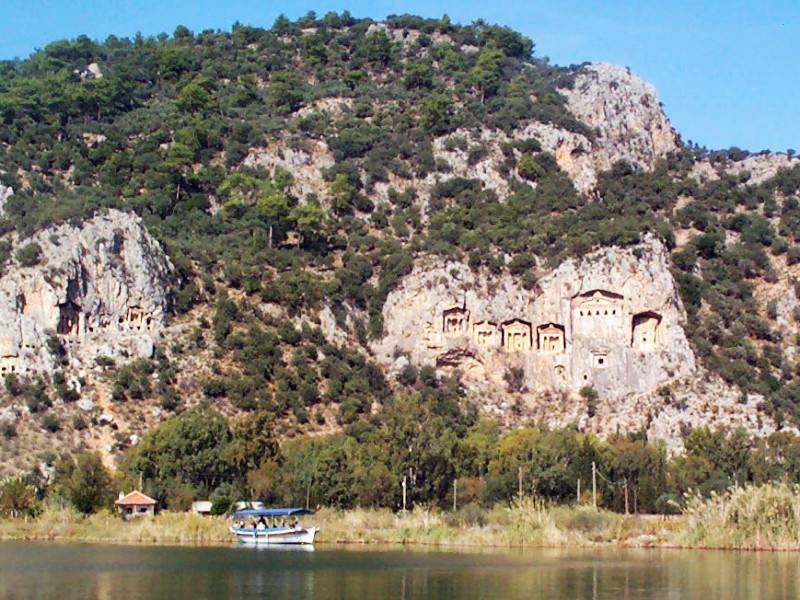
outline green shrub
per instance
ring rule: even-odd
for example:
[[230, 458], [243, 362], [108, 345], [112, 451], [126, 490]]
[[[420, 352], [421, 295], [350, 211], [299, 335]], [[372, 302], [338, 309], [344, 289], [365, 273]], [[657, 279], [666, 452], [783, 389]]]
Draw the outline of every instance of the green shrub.
[[417, 382], [418, 374], [417, 368], [412, 364], [407, 364], [397, 376], [397, 380], [400, 384], [409, 386], [413, 385]]
[[41, 422], [42, 428], [51, 433], [57, 433], [61, 428], [61, 422], [59, 418], [52, 413], [48, 412], [42, 416]]
[[210, 511], [211, 515], [218, 516], [226, 514], [231, 508], [233, 504], [233, 500], [228, 497], [219, 497], [212, 501], [211, 511]]
[[14, 423], [10, 421], [3, 421], [0, 425], [0, 433], [5, 439], [9, 439], [13, 438], [17, 435], [17, 431], [16, 427]]
[[19, 248], [15, 254], [16, 259], [22, 267], [31, 267], [39, 264], [42, 252], [41, 248], [36, 242], [32, 242], [20, 248]]
[[226, 392], [225, 382], [220, 379], [206, 379], [202, 385], [204, 395], [210, 398], [216, 398], [224, 396]]
[[567, 519], [564, 525], [569, 529], [576, 530], [585, 533], [601, 532], [609, 529], [615, 521], [615, 516], [605, 511], [601, 511], [586, 507], [581, 507], [570, 511]]

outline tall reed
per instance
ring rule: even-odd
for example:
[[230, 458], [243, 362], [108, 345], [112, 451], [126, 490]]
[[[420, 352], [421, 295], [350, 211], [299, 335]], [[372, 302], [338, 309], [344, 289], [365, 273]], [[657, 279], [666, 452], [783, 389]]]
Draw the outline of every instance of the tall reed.
[[800, 549], [800, 486], [783, 483], [770, 483], [760, 486], [735, 487], [722, 494], [714, 494], [709, 498], [692, 495], [688, 497], [681, 528], [676, 539], [677, 545], [693, 547], [748, 549], [776, 549], [789, 550]]

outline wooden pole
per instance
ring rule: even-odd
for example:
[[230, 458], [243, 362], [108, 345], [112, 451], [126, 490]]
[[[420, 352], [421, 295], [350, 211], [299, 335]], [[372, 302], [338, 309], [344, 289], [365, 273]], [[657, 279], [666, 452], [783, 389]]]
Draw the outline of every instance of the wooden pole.
[[454, 479], [454, 483], [453, 502], [453, 511], [456, 512], [457, 510], [457, 479]]
[[623, 484], [624, 490], [624, 495], [625, 511], [625, 515], [629, 514], [628, 488], [628, 482], [626, 477]]
[[522, 473], [522, 469], [521, 465], [518, 469], [518, 494], [521, 499], [523, 495]]
[[405, 513], [406, 509], [406, 504], [407, 496], [406, 498], [407, 484], [407, 478], [408, 477], [404, 476], [402, 481], [403, 499], [403, 510]]
[[597, 511], [596, 492], [596, 464], [593, 460], [592, 465], [592, 489], [593, 509]]

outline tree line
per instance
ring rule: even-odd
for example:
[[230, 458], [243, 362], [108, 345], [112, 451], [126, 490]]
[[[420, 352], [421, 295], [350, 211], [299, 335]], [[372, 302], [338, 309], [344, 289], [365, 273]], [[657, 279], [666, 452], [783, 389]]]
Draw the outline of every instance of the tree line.
[[259, 500], [271, 505], [327, 506], [343, 509], [360, 507], [400, 509], [404, 506], [449, 507], [485, 507], [510, 503], [520, 496], [533, 496], [554, 504], [591, 503], [621, 513], [677, 513], [683, 505], [685, 494], [693, 491], [706, 495], [733, 487], [776, 481], [800, 482], [800, 436], [783, 431], [755, 440], [741, 430], [698, 428], [684, 432], [685, 453], [670, 456], [663, 443], [649, 441], [643, 433], [613, 436], [607, 440], [569, 428], [555, 430], [534, 425], [501, 433], [499, 425], [461, 403], [457, 381], [438, 381], [423, 369], [411, 392], [392, 398], [380, 412], [346, 426], [339, 434], [304, 436], [279, 442], [273, 434], [274, 415], [260, 410], [232, 423], [211, 406], [199, 406], [172, 417], [146, 434], [139, 444], [127, 450], [116, 472], [110, 472], [96, 454], [86, 453], [58, 458], [47, 476], [41, 471], [5, 481], [0, 488], [0, 509], [7, 514], [33, 513], [42, 502], [68, 502], [83, 514], [110, 507], [119, 490], [129, 491], [143, 482], [143, 491], [159, 500], [161, 508], [186, 511], [193, 500], [210, 498], [220, 513], [237, 500]]

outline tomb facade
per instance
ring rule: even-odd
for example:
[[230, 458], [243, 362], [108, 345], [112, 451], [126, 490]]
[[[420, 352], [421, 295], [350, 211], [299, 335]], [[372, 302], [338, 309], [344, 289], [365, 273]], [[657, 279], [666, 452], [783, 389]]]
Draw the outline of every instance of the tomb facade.
[[623, 296], [604, 290], [593, 290], [577, 297], [575, 303], [575, 308], [578, 317], [598, 319], [604, 318], [621, 316]]
[[0, 357], [0, 374], [4, 374], [3, 375], [17, 372], [17, 357]]
[[572, 334], [576, 339], [581, 337], [591, 339], [601, 338], [618, 341], [624, 344], [629, 336], [629, 331], [624, 319], [623, 308], [623, 296], [606, 290], [597, 289], [574, 297], [572, 301]]
[[604, 349], [596, 349], [591, 351], [592, 357], [592, 364], [593, 368], [598, 369], [605, 369], [609, 367], [609, 354], [608, 350]]
[[455, 337], [465, 335], [468, 331], [469, 311], [464, 308], [456, 308], [446, 309], [443, 314], [443, 330], [444, 334], [450, 337]]
[[531, 346], [531, 324], [519, 319], [515, 319], [502, 324], [503, 346], [506, 351], [511, 352], [522, 352], [530, 350]]
[[663, 345], [663, 341], [661, 331], [661, 315], [654, 312], [646, 312], [637, 314], [633, 317], [632, 326], [632, 335], [631, 344], [633, 348], [644, 351], [654, 350], [659, 348]]
[[124, 315], [120, 316], [119, 319], [120, 328], [126, 330], [141, 331], [145, 331], [150, 329], [152, 319], [147, 315], [143, 311], [140, 306], [131, 306]]
[[57, 333], [63, 335], [76, 335], [81, 333], [81, 327], [83, 320], [83, 315], [80, 306], [70, 300], [66, 302], [58, 305], [59, 313], [59, 321], [57, 327]]
[[548, 354], [563, 353], [565, 350], [565, 335], [563, 326], [551, 323], [537, 327], [537, 332], [538, 348], [541, 353]]
[[481, 321], [473, 324], [473, 339], [476, 346], [480, 347], [489, 348], [497, 346], [497, 326], [495, 323], [487, 321]]

